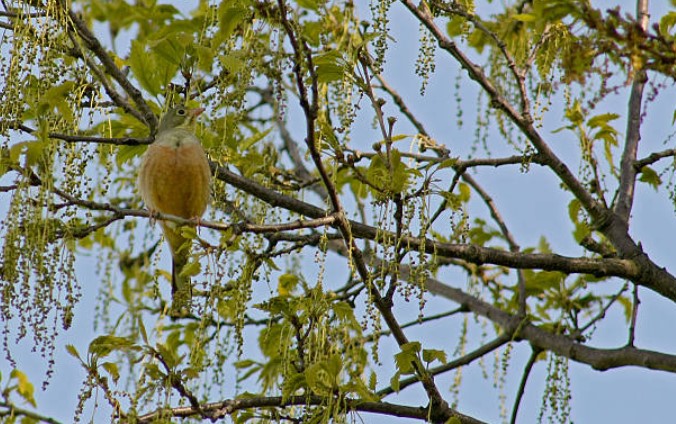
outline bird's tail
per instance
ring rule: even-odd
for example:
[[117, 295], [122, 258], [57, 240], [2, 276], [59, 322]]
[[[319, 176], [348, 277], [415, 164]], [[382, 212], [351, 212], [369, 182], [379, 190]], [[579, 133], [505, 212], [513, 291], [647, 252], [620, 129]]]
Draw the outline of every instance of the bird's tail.
[[181, 227], [171, 222], [162, 222], [162, 227], [172, 255], [172, 304], [170, 314], [175, 317], [187, 316], [191, 312], [192, 290], [190, 278], [181, 274], [184, 267], [187, 263], [190, 251], [190, 247], [185, 245], [188, 240], [181, 233]]

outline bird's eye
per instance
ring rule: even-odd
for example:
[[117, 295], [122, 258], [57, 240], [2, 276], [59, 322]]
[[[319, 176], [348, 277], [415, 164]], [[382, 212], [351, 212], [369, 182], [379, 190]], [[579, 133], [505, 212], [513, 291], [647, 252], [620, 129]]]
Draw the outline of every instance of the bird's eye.
[[185, 109], [178, 109], [177, 114], [181, 116], [185, 115], [186, 112]]

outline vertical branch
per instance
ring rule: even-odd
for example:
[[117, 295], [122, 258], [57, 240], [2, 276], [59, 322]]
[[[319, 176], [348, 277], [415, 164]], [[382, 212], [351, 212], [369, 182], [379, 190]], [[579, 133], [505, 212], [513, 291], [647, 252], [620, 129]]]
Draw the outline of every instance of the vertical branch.
[[510, 422], [512, 424], [516, 424], [516, 420], [518, 415], [519, 406], [524, 394], [527, 381], [530, 374], [538, 356], [542, 350], [538, 348], [533, 347], [531, 354], [524, 368], [524, 371], [515, 400], [514, 405], [512, 410], [512, 414]]
[[635, 338], [635, 333], [638, 311], [639, 306], [641, 302], [638, 294], [639, 286], [634, 284], [633, 290], [632, 305], [632, 311], [630, 324], [629, 331], [629, 335], [627, 345], [630, 346], [634, 346]]
[[[626, 230], [629, 225], [629, 221], [634, 199], [635, 183], [638, 171], [634, 165], [637, 155], [638, 147], [640, 139], [641, 117], [642, 113], [641, 104], [644, 89], [647, 79], [647, 73], [642, 69], [635, 70], [628, 107], [627, 129], [624, 149], [621, 160], [620, 173], [620, 180], [618, 190], [618, 200], [615, 206], [615, 212], [621, 220]], [[641, 27], [645, 30], [648, 25], [648, 0], [637, 0], [637, 14]]]

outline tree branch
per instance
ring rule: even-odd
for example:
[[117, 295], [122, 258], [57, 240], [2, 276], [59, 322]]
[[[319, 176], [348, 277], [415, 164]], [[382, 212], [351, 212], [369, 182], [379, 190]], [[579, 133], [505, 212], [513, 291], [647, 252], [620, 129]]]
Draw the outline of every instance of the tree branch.
[[71, 20], [75, 32], [85, 45], [99, 60], [103, 66], [107, 74], [113, 78], [131, 98], [142, 114], [138, 115], [126, 102], [115, 102], [127, 112], [139, 118], [148, 125], [153, 133], [157, 126], [157, 118], [144, 100], [143, 95], [129, 80], [125, 74], [116, 66], [113, 59], [101, 44], [96, 36], [91, 32], [82, 18], [75, 12], [71, 9], [67, 7], [64, 1], [60, 1], [61, 7]]
[[[412, 418], [427, 421], [431, 415], [427, 407], [414, 407], [382, 402], [365, 402], [361, 400], [348, 398], [334, 399], [312, 395], [306, 396], [291, 396], [287, 398], [279, 397], [256, 397], [226, 400], [201, 405], [202, 411], [214, 421], [232, 414], [237, 411], [256, 408], [275, 408], [293, 406], [321, 406], [329, 404], [340, 405], [347, 411], [365, 412], [405, 418]], [[192, 407], [176, 407], [168, 410], [162, 409], [136, 417], [134, 422], [140, 424], [151, 423], [168, 413], [177, 418], [186, 418], [196, 415], [197, 411]], [[463, 424], [482, 424], [482, 422], [467, 415], [456, 413], [455, 417]]]
[[[504, 333], [493, 340], [485, 344], [471, 352], [446, 364], [432, 368], [428, 371], [431, 375], [436, 376], [441, 374], [469, 364], [475, 360], [478, 359], [495, 350], [512, 340], [512, 335], [510, 334]], [[404, 379], [399, 382], [399, 391], [414, 384], [420, 382], [415, 376]], [[377, 394], [382, 397], [386, 396], [395, 392], [390, 385], [385, 388], [378, 391]]]
[[[5, 402], [0, 401], [0, 408], [6, 408], [8, 411], [0, 411], [0, 417], [10, 417], [16, 419], [16, 417], [23, 416], [27, 418], [32, 422], [34, 421], [47, 423], [50, 424], [61, 424], [61, 422], [53, 418], [42, 415], [17, 406], [11, 403]], [[13, 421], [8, 418], [9, 423]]]
[[[635, 366], [650, 369], [676, 373], [676, 356], [654, 351], [636, 348], [632, 346], [610, 349], [595, 348], [583, 344], [565, 335], [552, 333], [527, 322], [515, 315], [510, 314], [461, 290], [448, 286], [433, 278], [428, 278], [425, 285], [430, 292], [447, 298], [467, 307], [473, 312], [490, 320], [507, 331], [519, 329], [515, 336], [520, 339], [526, 340], [535, 348], [549, 351], [578, 362], [590, 365], [594, 369], [602, 371], [627, 366]], [[408, 271], [402, 268], [402, 280]]]
[[524, 394], [527, 381], [538, 356], [541, 352], [541, 350], [534, 347], [525, 366], [521, 381], [515, 399], [512, 411], [512, 414], [510, 422], [512, 424], [516, 424], [517, 420], [518, 412], [521, 401]]
[[[630, 215], [633, 205], [636, 177], [639, 170], [634, 166], [638, 150], [642, 117], [642, 109], [641, 104], [647, 77], [645, 70], [637, 69], [634, 74], [628, 107], [627, 130], [624, 149], [621, 160], [617, 202], [615, 206], [615, 212], [628, 231]], [[648, 0], [637, 0], [637, 15], [643, 31], [648, 27]]]

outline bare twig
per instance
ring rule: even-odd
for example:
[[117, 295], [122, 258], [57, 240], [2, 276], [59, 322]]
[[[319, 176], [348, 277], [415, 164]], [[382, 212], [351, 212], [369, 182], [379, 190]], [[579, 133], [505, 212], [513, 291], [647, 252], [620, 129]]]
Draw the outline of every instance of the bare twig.
[[525, 366], [519, 388], [517, 392], [512, 410], [512, 413], [510, 423], [512, 424], [516, 424], [516, 421], [520, 404], [525, 391], [526, 384], [538, 356], [543, 350], [534, 347]]
[[[494, 339], [471, 352], [446, 364], [432, 368], [428, 371], [431, 375], [436, 376], [441, 374], [469, 364], [474, 361], [499, 348], [510, 341], [513, 337], [509, 334], [504, 333]], [[399, 388], [400, 391], [420, 381], [415, 377], [410, 377], [399, 381]], [[383, 397], [395, 392], [390, 386], [378, 391], [377, 394]]]
[[668, 149], [663, 151], [653, 153], [646, 157], [638, 160], [634, 164], [634, 168], [638, 173], [644, 166], [648, 166], [664, 158], [672, 158], [672, 161], [676, 154], [676, 149]]
[[17, 406], [12, 403], [0, 401], [0, 408], [5, 408], [7, 411], [0, 411], [0, 417], [7, 417], [8, 421], [10, 422], [17, 418], [22, 416], [28, 419], [32, 422], [42, 422], [50, 424], [60, 424], [61, 422], [53, 418], [45, 416], [29, 410]]
[[636, 325], [640, 303], [639, 292], [639, 285], [634, 285], [633, 289], [632, 304], [632, 310], [629, 331], [627, 346], [634, 346]]

